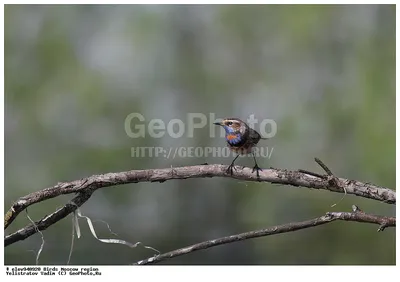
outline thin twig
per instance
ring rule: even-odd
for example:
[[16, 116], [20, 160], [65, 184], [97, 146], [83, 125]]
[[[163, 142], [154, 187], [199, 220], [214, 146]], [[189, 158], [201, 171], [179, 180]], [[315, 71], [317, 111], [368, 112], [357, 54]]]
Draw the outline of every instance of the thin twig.
[[337, 220], [353, 221], [360, 222], [377, 224], [381, 227], [377, 230], [382, 232], [385, 227], [396, 227], [396, 218], [390, 217], [366, 214], [358, 211], [354, 211], [352, 212], [329, 212], [320, 217], [305, 221], [285, 224], [271, 227], [264, 229], [253, 231], [243, 233], [206, 241], [172, 251], [156, 256], [151, 257], [137, 262], [135, 264], [140, 265], [153, 264], [179, 256], [194, 252], [200, 250], [206, 249], [220, 245], [241, 241], [254, 238], [268, 236], [283, 233], [291, 232], [307, 228], [310, 228], [325, 224]]
[[328, 175], [333, 175], [333, 173], [331, 171], [320, 159], [316, 158], [315, 159], [315, 160], [324, 170]]

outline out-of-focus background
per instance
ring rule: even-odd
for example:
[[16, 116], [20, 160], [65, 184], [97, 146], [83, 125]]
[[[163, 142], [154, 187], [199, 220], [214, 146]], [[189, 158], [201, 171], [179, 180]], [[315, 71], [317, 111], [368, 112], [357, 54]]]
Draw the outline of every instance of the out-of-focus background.
[[[131, 157], [131, 147], [160, 146], [164, 148], [224, 146], [224, 138], [210, 136], [210, 125], [194, 130], [194, 137], [171, 138], [167, 133], [163, 138], [151, 138], [147, 131], [148, 121], [157, 118], [167, 123], [174, 118], [186, 121], [189, 113], [203, 113], [207, 118], [238, 117], [246, 120], [252, 113], [257, 120], [272, 119], [277, 123], [277, 135], [259, 144], [274, 149], [271, 158], [258, 158], [259, 166], [321, 171], [313, 159], [318, 156], [340, 177], [369, 182], [395, 189], [395, 5], [344, 6], [340, 5], [191, 6], [109, 5], [50, 6], [6, 5], [5, 14], [5, 211], [19, 197], [56, 184], [96, 174], [129, 170], [214, 163], [230, 164], [232, 158], [203, 156], [195, 157]], [[80, 211], [93, 220], [99, 237], [124, 239], [133, 243], [138, 241], [164, 252], [206, 240], [285, 223], [313, 218], [330, 211], [350, 211], [352, 203], [372, 214], [395, 215], [395, 206], [350, 195], [333, 208], [343, 195], [331, 192], [217, 178], [126, 185], [98, 190]], [[336, 222], [311, 229], [220, 246], [169, 260], [163, 264], [395, 264], [395, 228], [378, 233], [375, 225], [345, 222]], [[85, 221], [80, 220], [83, 237], [75, 241], [71, 264], [129, 264], [153, 255], [152, 250], [102, 243], [93, 238]], [[72, 222], [70, 216], [44, 231], [45, 244], [40, 260], [40, 264], [63, 264], [67, 262], [71, 242]], [[5, 264], [33, 264], [41, 242], [40, 234], [5, 248]], [[125, 131], [125, 120], [130, 113], [140, 113], [146, 118], [146, 138], [130, 138]], [[57, 198], [29, 207], [29, 216], [36, 220], [65, 204], [72, 195]], [[17, 219], [4, 233], [10, 233], [28, 224], [25, 214], [21, 213]], [[236, 164], [253, 166], [251, 158], [241, 157]], [[111, 234], [104, 220], [118, 236]]]

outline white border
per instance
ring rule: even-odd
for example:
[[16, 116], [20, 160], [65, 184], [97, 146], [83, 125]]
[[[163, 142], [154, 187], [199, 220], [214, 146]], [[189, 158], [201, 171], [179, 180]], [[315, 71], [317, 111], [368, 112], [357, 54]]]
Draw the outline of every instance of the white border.
[[[99, 277], [69, 276], [46, 277], [40, 276], [40, 280], [53, 279], [66, 281], [71, 279], [78, 280], [89, 280], [96, 279], [96, 281], [110, 278], [143, 281], [163, 280], [182, 281], [249, 281], [257, 279], [263, 281], [277, 281], [281, 280], [298, 281], [322, 281], [326, 282], [331, 281], [377, 281], [391, 279], [397, 276], [395, 271], [400, 268], [389, 266], [350, 266], [346, 267], [340, 266], [293, 266], [289, 268], [288, 266], [169, 266], [167, 267], [159, 265], [154, 267], [118, 266], [98, 266], [104, 275]], [[3, 189], [2, 199], [1, 204], [4, 212], [4, 95], [0, 101], [1, 107], [2, 121], [0, 125], [1, 136], [0, 141], [0, 158], [2, 159], [0, 173], [0, 177]], [[399, 107], [399, 99], [396, 99], [396, 146], [399, 139], [400, 130], [399, 126], [400, 122], [397, 110]], [[119, 3], [141, 3], [130, 1], [118, 1], [114, 2], [104, 1], [72, 1], [68, 3], [110, 3], [114, 4]], [[1, 59], [3, 63], [2, 73], [4, 70], [4, 25], [1, 29], [2, 36], [1, 53]], [[161, 1], [147, 1], [144, 3], [188, 3], [188, 1], [183, 2]], [[399, 45], [397, 38], [400, 26], [396, 20], [396, 53]], [[270, 3], [301, 3], [301, 1], [267, 1]], [[19, 277], [11, 277], [15, 281], [30, 279], [24, 275]], [[398, 81], [399, 73], [397, 68], [399, 60], [396, 55], [396, 81]], [[217, 1], [213, 3], [239, 3], [242, 1]], [[4, 24], [4, 5], [1, 6], [2, 24]], [[1, 83], [4, 94], [4, 73], [1, 74]], [[2, 247], [1, 261], [4, 267], [4, 247]], [[350, 3], [347, 1], [330, 1], [324, 3]], [[399, 175], [396, 174], [396, 188], [400, 185]], [[400, 154], [396, 149], [396, 165], [397, 167]], [[13, 1], [12, 4], [21, 3], [31, 3], [28, 1]], [[53, 4], [53, 1], [39, 1], [42, 3]], [[371, 4], [374, 2], [358, 1], [355, 3], [366, 3]], [[251, 3], [266, 3], [263, 1], [251, 1]], [[198, 1], [195, 3], [211, 3], [208, 1]], [[396, 246], [397, 254], [399, 250], [399, 245], [397, 242]], [[394, 1], [385, 1], [385, 3], [397, 3]], [[307, 3], [320, 3], [322, 2], [311, 1]], [[396, 13], [399, 13], [399, 8], [396, 6]], [[2, 276], [5, 276], [5, 269], [3, 269]], [[399, 236], [397, 232], [396, 239], [398, 240]], [[396, 97], [398, 92], [396, 88]]]

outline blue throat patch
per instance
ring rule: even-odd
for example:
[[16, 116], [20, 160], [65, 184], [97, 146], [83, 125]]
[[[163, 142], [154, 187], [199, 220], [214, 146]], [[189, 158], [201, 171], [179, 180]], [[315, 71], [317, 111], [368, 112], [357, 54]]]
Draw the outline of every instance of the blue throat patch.
[[242, 140], [242, 137], [240, 133], [235, 132], [235, 130], [230, 127], [226, 126], [223, 126], [225, 130], [226, 133], [225, 136], [227, 143], [228, 143], [233, 146], [240, 144]]

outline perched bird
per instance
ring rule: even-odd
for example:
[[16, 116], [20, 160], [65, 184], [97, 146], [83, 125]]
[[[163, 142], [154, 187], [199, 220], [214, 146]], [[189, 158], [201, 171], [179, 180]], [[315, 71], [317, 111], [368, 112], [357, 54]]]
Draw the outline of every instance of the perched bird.
[[225, 138], [228, 146], [230, 150], [236, 153], [237, 155], [232, 162], [226, 171], [233, 174], [234, 163], [237, 158], [241, 155], [252, 154], [255, 162], [252, 172], [256, 171], [258, 178], [259, 176], [259, 170], [262, 170], [258, 165], [252, 148], [257, 145], [260, 139], [268, 139], [266, 138], [262, 138], [258, 132], [251, 128], [244, 122], [237, 118], [226, 118], [222, 120], [224, 121], [214, 123], [215, 125], [219, 125], [223, 127], [225, 131]]

